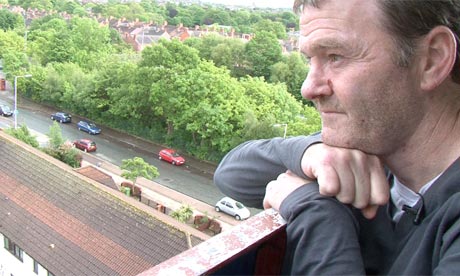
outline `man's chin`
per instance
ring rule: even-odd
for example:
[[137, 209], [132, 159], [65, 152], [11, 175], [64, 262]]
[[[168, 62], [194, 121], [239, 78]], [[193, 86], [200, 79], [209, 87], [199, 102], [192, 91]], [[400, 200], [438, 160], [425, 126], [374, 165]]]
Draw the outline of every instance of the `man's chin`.
[[339, 132], [322, 132], [322, 139], [323, 143], [329, 146], [335, 147], [346, 148], [351, 148], [355, 149], [360, 146], [355, 144], [357, 143], [353, 143], [353, 139], [349, 138], [348, 136], [343, 134]]

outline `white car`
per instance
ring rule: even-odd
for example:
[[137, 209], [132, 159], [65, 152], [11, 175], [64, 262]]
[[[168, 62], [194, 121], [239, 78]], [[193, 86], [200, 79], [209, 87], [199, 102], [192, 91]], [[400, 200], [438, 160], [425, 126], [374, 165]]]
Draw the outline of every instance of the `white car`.
[[221, 211], [228, 214], [232, 216], [237, 220], [239, 220], [246, 219], [250, 217], [250, 211], [241, 203], [229, 197], [224, 197], [216, 203], [215, 208], [216, 211], [219, 212]]

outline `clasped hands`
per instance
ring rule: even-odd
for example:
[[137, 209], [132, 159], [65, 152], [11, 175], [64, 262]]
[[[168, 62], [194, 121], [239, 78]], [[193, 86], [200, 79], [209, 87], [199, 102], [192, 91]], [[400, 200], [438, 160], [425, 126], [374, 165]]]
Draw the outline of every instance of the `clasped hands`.
[[[384, 170], [383, 166], [378, 157], [364, 153], [358, 150], [331, 147], [324, 144], [316, 144], [309, 147], [304, 154], [301, 163], [302, 169], [306, 176], [317, 181], [319, 186], [319, 190], [322, 195], [329, 196], [334, 196], [343, 203], [352, 205], [357, 208], [362, 210], [363, 215], [367, 218], [373, 218], [377, 211], [378, 206], [386, 204], [389, 199], [389, 187]], [[278, 211], [281, 204], [286, 197], [302, 185], [307, 185], [313, 181], [298, 176], [290, 171], [288, 171], [279, 175], [277, 179], [267, 184], [265, 197], [263, 203], [264, 209], [273, 208]]]

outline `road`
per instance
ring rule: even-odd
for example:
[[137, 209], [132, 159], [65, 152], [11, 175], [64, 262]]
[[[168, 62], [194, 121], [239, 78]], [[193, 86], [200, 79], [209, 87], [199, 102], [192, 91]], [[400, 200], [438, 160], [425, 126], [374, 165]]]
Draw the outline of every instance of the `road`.
[[[213, 183], [212, 178], [215, 165], [200, 161], [188, 156], [184, 156], [188, 162], [183, 166], [174, 166], [158, 159], [157, 153], [162, 146], [148, 141], [107, 128], [100, 124], [97, 125], [102, 129], [102, 134], [93, 136], [80, 131], [75, 127], [80, 117], [73, 115], [72, 124], [61, 124], [62, 134], [64, 138], [71, 141], [81, 138], [89, 138], [96, 142], [98, 148], [94, 155], [115, 165], [120, 166], [123, 159], [127, 159], [135, 157], [140, 157], [150, 164], [158, 168], [160, 175], [155, 181], [169, 188], [170, 188], [213, 206], [218, 200], [224, 196]], [[50, 118], [50, 114], [59, 111], [52, 108], [36, 104], [20, 97], [18, 103], [18, 125], [25, 124], [30, 129], [37, 132], [45, 134], [49, 134], [49, 129], [53, 122]], [[0, 91], [0, 103], [9, 105], [12, 109], [14, 105], [14, 97], [10, 91]], [[2, 117], [0, 120], [0, 127], [10, 127], [14, 125], [13, 117], [6, 118]]]

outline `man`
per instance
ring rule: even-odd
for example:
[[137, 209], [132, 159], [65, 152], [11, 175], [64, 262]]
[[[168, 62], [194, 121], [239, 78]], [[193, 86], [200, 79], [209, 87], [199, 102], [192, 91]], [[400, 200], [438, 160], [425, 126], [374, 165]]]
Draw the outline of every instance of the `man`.
[[233, 150], [222, 160], [215, 175], [215, 182], [223, 192], [251, 206], [273, 207], [286, 219], [288, 240], [284, 266], [284, 274], [458, 274], [460, 269], [460, 70], [458, 40], [460, 24], [460, 1], [417, 0], [296, 0], [294, 6], [300, 13], [300, 50], [310, 61], [310, 71], [302, 87], [302, 95], [314, 102], [322, 118], [322, 135], [246, 142]]

